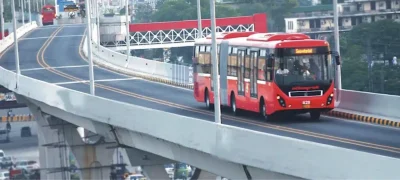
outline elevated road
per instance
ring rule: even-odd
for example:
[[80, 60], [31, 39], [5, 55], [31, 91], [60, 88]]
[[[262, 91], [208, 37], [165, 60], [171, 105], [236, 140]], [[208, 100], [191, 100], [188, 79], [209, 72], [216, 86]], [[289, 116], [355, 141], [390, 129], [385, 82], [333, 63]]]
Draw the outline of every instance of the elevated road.
[[[222, 123], [268, 133], [343, 147], [383, 155], [400, 158], [400, 140], [396, 137], [400, 136], [400, 130], [392, 128], [354, 122], [328, 117], [324, 117], [318, 122], [308, 120], [308, 117], [298, 116], [291, 119], [284, 119], [280, 121], [269, 123], [264, 122], [253, 114], [245, 114], [239, 117], [231, 116], [224, 112]], [[80, 50], [85, 32], [85, 25], [48, 28], [39, 28], [35, 30], [20, 41], [21, 64], [22, 74], [31, 77], [59, 85], [68, 88], [89, 93], [88, 79], [88, 64]], [[95, 67], [96, 95], [116, 100], [151, 108], [210, 121], [213, 121], [213, 112], [206, 110], [203, 104], [195, 101], [191, 91], [162, 84], [155, 83], [140, 79], [126, 76], [97, 67]], [[10, 70], [14, 70], [13, 50], [9, 50], [0, 60], [0, 65]], [[50, 37], [49, 39], [36, 37]]]

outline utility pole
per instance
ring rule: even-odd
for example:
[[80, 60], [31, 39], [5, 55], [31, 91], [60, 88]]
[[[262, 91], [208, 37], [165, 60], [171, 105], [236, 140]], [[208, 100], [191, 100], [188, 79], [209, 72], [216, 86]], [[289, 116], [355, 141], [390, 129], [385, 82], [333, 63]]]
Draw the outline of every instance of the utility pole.
[[372, 92], [372, 83], [371, 79], [372, 65], [372, 53], [371, 42], [370, 38], [367, 38], [367, 45], [366, 43], [367, 49], [367, 53], [368, 69], [368, 91]]
[[4, 40], [5, 36], [3, 35], [5, 35], [4, 30], [4, 0], [0, 0], [0, 4], [1, 2], [0, 6], [1, 20], [0, 19], [1, 23], [0, 21], [1, 25], [1, 36]]

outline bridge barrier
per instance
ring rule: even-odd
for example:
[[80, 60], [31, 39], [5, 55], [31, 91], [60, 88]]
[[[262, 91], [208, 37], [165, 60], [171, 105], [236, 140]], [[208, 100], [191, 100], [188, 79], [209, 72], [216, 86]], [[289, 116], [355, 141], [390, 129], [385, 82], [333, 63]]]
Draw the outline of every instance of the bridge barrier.
[[[37, 24], [34, 20], [32, 23], [28, 23], [24, 25], [17, 29], [17, 37], [18, 39], [24, 35], [28, 32], [37, 27]], [[14, 32], [11, 32], [9, 35], [0, 41], [0, 52], [2, 52], [14, 43]]]
[[[153, 81], [179, 86], [191, 89], [193, 89], [192, 71], [193, 72], [192, 67], [180, 65], [176, 65], [130, 56], [128, 62], [126, 55], [111, 50], [105, 47], [93, 44], [94, 49], [93, 54], [98, 57], [95, 61], [98, 65], [123, 73], [136, 76]], [[326, 113], [328, 115], [360, 121], [396, 127], [400, 127], [400, 114], [395, 110], [396, 104], [399, 104], [400, 100], [400, 96], [397, 96], [357, 91], [347, 90], [342, 90], [341, 92], [342, 98], [339, 106], [336, 110]], [[84, 50], [85, 56], [88, 52]], [[183, 71], [178, 71], [181, 67]], [[177, 75], [176, 72], [180, 72]]]
[[[14, 89], [17, 82], [16, 73], [0, 67], [0, 84], [19, 95], [65, 112], [100, 123], [108, 124], [150, 137], [160, 140], [156, 141], [162, 144], [169, 142], [181, 146], [180, 149], [188, 148], [237, 165], [246, 165], [251, 170], [257, 168], [308, 179], [392, 179], [398, 176], [397, 165], [400, 164], [400, 159], [367, 153], [285, 137], [264, 133], [242, 128], [220, 124], [179, 115], [112, 100], [69, 89], [22, 75], [18, 79], [18, 89]], [[177, 151], [170, 149], [158, 149], [154, 147], [165, 147], [146, 143], [137, 143], [134, 147], [145, 151], [155, 153], [161, 156], [194, 165], [199, 165], [190, 161], [193, 159], [184, 156], [176, 155]], [[220, 173], [217, 169], [210, 169], [211, 173]], [[221, 173], [226, 178], [233, 174]]]
[[[93, 54], [101, 58], [105, 62], [116, 66], [125, 68], [128, 72], [133, 70], [135, 72], [135, 76], [138, 76], [146, 79], [153, 80], [165, 83], [179, 85], [185, 87], [193, 87], [192, 74], [193, 70], [192, 67], [182, 65], [166, 63], [142, 58], [138, 57], [130, 56], [128, 61], [126, 55], [119, 53], [117, 53], [109, 49], [102, 46], [99, 47], [93, 43]], [[87, 51], [84, 51], [85, 55], [87, 55]], [[96, 61], [98, 63], [102, 62]]]

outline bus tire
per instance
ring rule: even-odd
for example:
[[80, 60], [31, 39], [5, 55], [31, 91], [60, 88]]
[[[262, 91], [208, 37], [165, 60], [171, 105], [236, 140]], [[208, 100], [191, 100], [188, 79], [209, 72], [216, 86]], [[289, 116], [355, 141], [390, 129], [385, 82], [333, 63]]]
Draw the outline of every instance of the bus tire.
[[239, 114], [237, 107], [235, 96], [232, 92], [231, 96], [230, 100], [231, 100], [230, 106], [232, 114], [235, 115], [235, 116]]
[[266, 107], [265, 103], [263, 99], [261, 99], [260, 102], [260, 113], [261, 117], [265, 118], [266, 119], [267, 119], [266, 108]]
[[319, 120], [320, 118], [321, 112], [319, 111], [311, 111], [310, 114], [311, 120]]
[[209, 96], [209, 93], [207, 89], [205, 91], [205, 96], [204, 100], [207, 108], [211, 110], [214, 109], [214, 108], [213, 104], [211, 104]]

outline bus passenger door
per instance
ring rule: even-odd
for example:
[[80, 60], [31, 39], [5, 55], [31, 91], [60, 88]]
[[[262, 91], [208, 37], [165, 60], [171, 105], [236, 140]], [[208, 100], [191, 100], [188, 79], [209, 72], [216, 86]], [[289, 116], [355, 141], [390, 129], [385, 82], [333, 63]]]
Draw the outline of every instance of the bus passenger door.
[[251, 70], [250, 79], [250, 97], [254, 99], [254, 98], [256, 99], [258, 98], [257, 85], [257, 80], [258, 72], [257, 65], [258, 55], [258, 51], [251, 51], [250, 54], [250, 66]]
[[257, 80], [257, 76], [258, 72], [257, 65], [258, 56], [259, 52], [257, 51], [250, 51], [249, 60], [250, 62], [248, 63], [250, 71], [249, 74], [249, 82], [246, 86], [246, 98], [248, 102], [247, 105], [249, 110], [257, 111], [258, 109], [258, 97]]
[[245, 55], [246, 51], [244, 50], [238, 50], [237, 56], [238, 62], [238, 66], [237, 81], [237, 88], [238, 96], [244, 96], [245, 94], [244, 88], [245, 82], [244, 83], [245, 66], [244, 62], [245, 58]]

